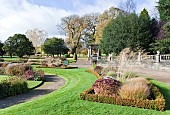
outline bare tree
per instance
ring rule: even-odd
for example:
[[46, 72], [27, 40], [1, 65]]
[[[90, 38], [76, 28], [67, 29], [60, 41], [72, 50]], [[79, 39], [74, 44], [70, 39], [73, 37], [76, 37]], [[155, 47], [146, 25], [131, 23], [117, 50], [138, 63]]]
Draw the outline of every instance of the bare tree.
[[58, 27], [60, 31], [65, 33], [67, 37], [66, 40], [67, 45], [70, 47], [72, 55], [74, 52], [75, 54], [78, 47], [79, 45], [80, 47], [80, 41], [82, 40], [86, 42], [91, 42], [93, 41], [96, 30], [97, 20], [98, 15], [96, 14], [87, 14], [83, 16], [74, 15], [68, 16], [61, 19], [61, 24], [57, 25], [57, 27]]
[[27, 30], [27, 32], [25, 33], [27, 37], [27, 39], [28, 37], [30, 41], [32, 41], [34, 47], [41, 47], [41, 44], [42, 46], [47, 37], [47, 32], [44, 30], [40, 30], [37, 28], [36, 28], [32, 30]]
[[131, 13], [135, 13], [136, 9], [136, 2], [133, 1], [135, 0], [127, 0], [124, 2], [120, 2], [119, 7], [121, 9], [125, 12], [129, 14]]

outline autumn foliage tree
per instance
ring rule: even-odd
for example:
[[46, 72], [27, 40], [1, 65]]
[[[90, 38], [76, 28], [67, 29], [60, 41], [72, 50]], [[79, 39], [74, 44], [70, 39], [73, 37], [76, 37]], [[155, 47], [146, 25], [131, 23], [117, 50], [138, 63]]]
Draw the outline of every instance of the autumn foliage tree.
[[80, 47], [80, 41], [82, 41], [86, 43], [90, 43], [94, 41], [94, 37], [96, 30], [97, 22], [97, 18], [98, 16], [99, 15], [91, 13], [93, 14], [87, 14], [83, 16], [73, 15], [65, 17], [61, 19], [61, 24], [57, 25], [60, 30], [62, 30], [62, 32], [66, 33], [67, 37], [66, 39], [66, 43], [67, 43], [71, 50], [71, 52], [72, 54], [77, 53], [77, 49], [79, 45]]
[[98, 20], [98, 24], [96, 28], [97, 32], [96, 30], [95, 37], [95, 42], [96, 44], [100, 43], [100, 41], [102, 38], [104, 28], [107, 26], [110, 21], [120, 15], [123, 15], [124, 13], [122, 10], [114, 7], [110, 7], [112, 8], [108, 8], [110, 9], [105, 11], [104, 12], [103, 14], [99, 15]]

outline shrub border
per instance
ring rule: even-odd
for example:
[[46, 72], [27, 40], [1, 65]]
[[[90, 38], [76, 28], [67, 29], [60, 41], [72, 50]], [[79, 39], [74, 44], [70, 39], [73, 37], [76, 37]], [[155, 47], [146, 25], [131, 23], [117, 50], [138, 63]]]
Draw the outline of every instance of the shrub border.
[[[152, 94], [155, 98], [154, 100], [144, 99], [146, 100], [141, 100], [125, 99], [118, 96], [107, 96], [94, 94], [94, 89], [92, 88], [90, 88], [81, 93], [80, 94], [80, 99], [83, 100], [91, 101], [96, 102], [111, 104], [114, 104], [124, 106], [128, 106], [140, 108], [146, 109], [150, 109], [154, 110], [163, 111], [165, 110], [165, 99], [164, 97], [156, 86], [152, 84], [150, 84], [151, 86], [151, 90]], [[100, 75], [92, 70], [89, 69], [85, 71], [91, 73], [94, 75], [98, 78], [103, 78]]]

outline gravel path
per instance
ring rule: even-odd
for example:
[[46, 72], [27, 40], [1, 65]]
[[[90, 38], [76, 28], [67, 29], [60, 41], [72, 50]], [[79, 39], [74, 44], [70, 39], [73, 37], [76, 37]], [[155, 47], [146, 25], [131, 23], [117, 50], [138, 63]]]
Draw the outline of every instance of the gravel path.
[[6, 98], [0, 99], [0, 109], [3, 109], [16, 104], [22, 103], [33, 100], [34, 99], [38, 98], [54, 91], [55, 90], [56, 90], [61, 87], [64, 86], [65, 82], [66, 81], [62, 78], [54, 75], [46, 75], [45, 78], [46, 80], [43, 85], [39, 87], [29, 91], [29, 92], [22, 94], [17, 95], [15, 96], [11, 96]]
[[142, 69], [138, 69], [137, 71], [136, 69], [136, 72], [147, 76], [150, 78], [152, 78], [165, 83], [169, 85], [170, 85], [170, 71], [166, 71], [156, 70]]

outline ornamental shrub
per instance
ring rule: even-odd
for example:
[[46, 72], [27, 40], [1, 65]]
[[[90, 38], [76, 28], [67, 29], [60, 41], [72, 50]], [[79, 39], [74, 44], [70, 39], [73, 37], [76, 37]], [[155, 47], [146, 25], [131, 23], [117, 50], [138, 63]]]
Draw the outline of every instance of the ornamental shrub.
[[37, 70], [36, 72], [35, 70], [34, 76], [34, 80], [37, 81], [43, 81], [44, 79], [44, 72], [41, 70]]
[[116, 80], [111, 78], [106, 78], [108, 79], [100, 79], [96, 80], [96, 81], [92, 86], [94, 90], [95, 94], [102, 95], [108, 95], [113, 96], [117, 95], [117, 93], [121, 85], [121, 83], [120, 82]]
[[136, 78], [131, 78], [126, 81], [126, 82], [130, 83], [129, 82], [135, 83], [133, 82], [138, 82], [136, 83], [141, 82], [145, 84], [149, 84], [149, 82], [146, 78], [142, 77], [134, 77]]
[[25, 72], [22, 77], [28, 80], [42, 81], [44, 80], [44, 72], [42, 70], [38, 70], [34, 72], [33, 70], [29, 70], [25, 71]]
[[127, 82], [123, 85], [121, 87], [119, 90], [119, 94], [121, 98], [130, 99], [145, 99], [149, 98], [150, 94], [150, 90], [149, 86], [146, 81], [143, 80], [145, 79], [140, 79], [142, 78], [138, 79], [129, 80], [129, 82]]
[[6, 97], [9, 96], [15, 95], [29, 91], [28, 90], [28, 85], [25, 79], [18, 77], [10, 77], [6, 79], [1, 81], [0, 86], [0, 90], [1, 88], [0, 93], [0, 98]]
[[16, 75], [17, 76], [22, 76], [25, 72], [25, 71], [29, 70], [33, 70], [32, 69], [31, 65], [25, 64], [11, 63], [13, 64], [8, 64], [6, 68], [5, 69], [7, 75], [12, 76]]
[[25, 71], [23, 75], [21, 76], [24, 78], [28, 80], [33, 80], [34, 78], [34, 71], [30, 69], [30, 70]]
[[134, 99], [128, 99], [122, 98], [118, 96], [114, 96], [98, 95], [94, 94], [94, 90], [93, 88], [89, 88], [89, 89], [81, 93], [80, 94], [80, 98], [83, 100], [98, 102], [103, 103], [114, 104], [124, 106], [139, 107], [137, 108], [151, 109], [155, 110], [164, 111], [165, 109], [165, 100], [163, 95], [162, 95], [157, 87], [151, 84], [150, 87], [151, 85], [151, 91], [153, 92], [153, 96], [156, 98], [153, 100], [148, 100], [150, 99], [143, 100], [139, 99], [141, 100], [136, 99], [132, 100]]
[[138, 77], [140, 76], [136, 73], [131, 71], [126, 71], [128, 72], [123, 73], [123, 77], [126, 78], [131, 78]]

